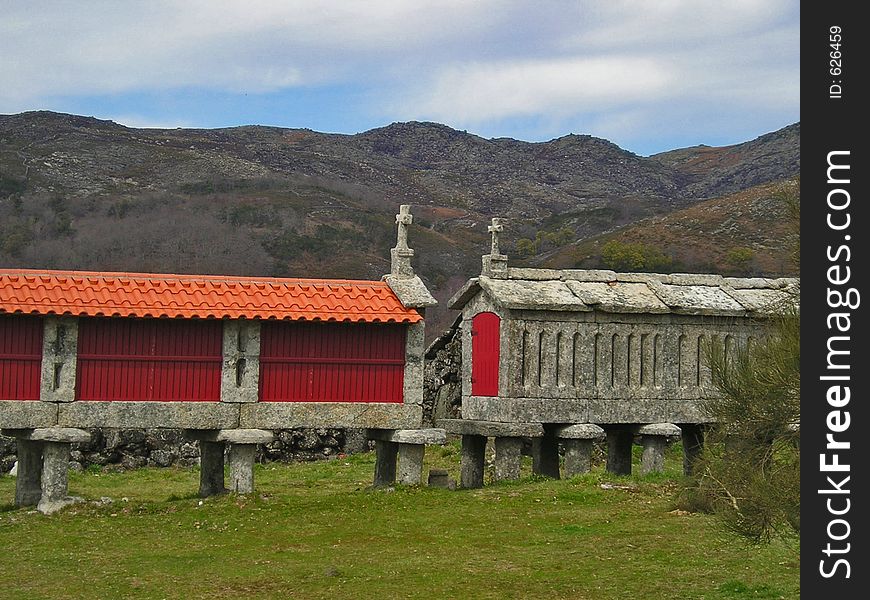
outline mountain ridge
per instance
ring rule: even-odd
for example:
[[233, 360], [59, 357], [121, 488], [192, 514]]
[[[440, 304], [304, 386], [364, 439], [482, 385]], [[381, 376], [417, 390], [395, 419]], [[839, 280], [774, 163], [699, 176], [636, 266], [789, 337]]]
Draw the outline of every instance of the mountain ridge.
[[[461, 282], [480, 271], [480, 256], [488, 246], [486, 227], [491, 216], [505, 217], [508, 226], [502, 246], [518, 260], [520, 240], [541, 240], [525, 263], [543, 265], [558, 244], [575, 247], [597, 236], [613, 234], [632, 224], [683, 211], [708, 200], [787, 180], [799, 174], [799, 122], [740, 144], [721, 147], [698, 146], [642, 157], [595, 136], [568, 134], [542, 143], [502, 138], [487, 139], [432, 122], [395, 123], [357, 134], [320, 133], [309, 129], [252, 125], [215, 129], [138, 129], [91, 117], [38, 111], [0, 116], [0, 266], [325, 277], [378, 278], [389, 270], [387, 249], [395, 245], [394, 216], [399, 204], [412, 204], [417, 225], [409, 234], [417, 271], [443, 301]], [[718, 262], [702, 259], [680, 265], [686, 269], [706, 269]], [[727, 201], [717, 213], [726, 221]], [[590, 265], [589, 256], [575, 258]]]

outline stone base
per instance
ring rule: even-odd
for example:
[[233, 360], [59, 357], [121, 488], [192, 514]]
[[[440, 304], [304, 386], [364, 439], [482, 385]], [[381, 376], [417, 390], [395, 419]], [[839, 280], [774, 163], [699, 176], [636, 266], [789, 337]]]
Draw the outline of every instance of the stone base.
[[645, 474], [663, 471], [664, 467], [665, 452], [670, 439], [677, 437], [681, 432], [680, 428], [670, 423], [660, 423], [641, 426], [638, 430], [643, 448], [641, 464], [641, 474]]
[[[241, 429], [207, 430], [192, 429], [185, 431], [185, 436], [200, 441], [200, 497], [207, 497], [229, 491], [242, 494], [254, 493], [254, 476], [253, 471], [257, 444], [267, 444], [275, 438], [273, 432], [257, 429]], [[226, 445], [230, 471], [230, 484], [228, 490], [224, 484], [225, 447]]]
[[446, 432], [442, 429], [410, 429], [406, 430], [370, 429], [367, 433], [367, 437], [376, 441], [376, 462], [373, 486], [378, 487], [392, 485], [397, 482], [404, 485], [418, 485], [422, 483], [422, 474], [426, 444], [446, 444]]
[[19, 454], [15, 502], [16, 506], [36, 506], [42, 513], [51, 514], [78, 499], [68, 496], [68, 475], [70, 455], [70, 447], [72, 443], [89, 441], [90, 436], [86, 431], [72, 428], [51, 427], [32, 429], [4, 429], [3, 434], [17, 437], [17, 448]]

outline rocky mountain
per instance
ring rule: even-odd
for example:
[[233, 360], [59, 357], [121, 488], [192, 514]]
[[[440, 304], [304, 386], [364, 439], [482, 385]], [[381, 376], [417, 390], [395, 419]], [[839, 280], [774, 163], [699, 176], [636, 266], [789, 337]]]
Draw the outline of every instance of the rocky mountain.
[[535, 259], [534, 263], [554, 268], [598, 267], [603, 247], [614, 242], [625, 248], [654, 248], [659, 251], [670, 271], [697, 271], [741, 275], [795, 276], [799, 274], [793, 255], [798, 235], [795, 219], [790, 213], [786, 196], [799, 197], [799, 183], [795, 178], [760, 185], [705, 201], [662, 215], [645, 218], [607, 233], [569, 243]]
[[[479, 269], [480, 254], [487, 248], [486, 224], [491, 216], [507, 217], [506, 251], [530, 264], [573, 261], [587, 265], [597, 259], [577, 250], [584, 242], [631, 225], [680, 215], [703, 201], [732, 194], [799, 174], [799, 123], [743, 144], [719, 148], [694, 147], [643, 158], [592, 136], [572, 135], [534, 144], [505, 138], [486, 139], [434, 123], [397, 123], [355, 135], [324, 134], [305, 129], [250, 126], [220, 129], [134, 129], [94, 118], [46, 112], [0, 115], [0, 266], [375, 278], [388, 271], [388, 250], [395, 243], [394, 216], [399, 203], [412, 203], [417, 227], [410, 232], [416, 268], [442, 300]], [[680, 265], [687, 270], [704, 270], [717, 263], [695, 263], [689, 258]], [[436, 322], [449, 318], [438, 312]]]

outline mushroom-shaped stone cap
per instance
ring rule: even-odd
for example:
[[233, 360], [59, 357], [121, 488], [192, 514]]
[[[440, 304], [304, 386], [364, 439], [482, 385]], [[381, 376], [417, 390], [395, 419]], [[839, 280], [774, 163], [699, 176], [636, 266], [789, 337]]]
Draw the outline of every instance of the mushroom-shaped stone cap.
[[675, 437], [681, 435], [681, 429], [677, 426], [671, 423], [657, 423], [640, 426], [637, 432], [640, 435]]
[[605, 438], [605, 433], [602, 428], [594, 424], [583, 423], [565, 426], [558, 429], [555, 436], [564, 439], [579, 439], [602, 440]]

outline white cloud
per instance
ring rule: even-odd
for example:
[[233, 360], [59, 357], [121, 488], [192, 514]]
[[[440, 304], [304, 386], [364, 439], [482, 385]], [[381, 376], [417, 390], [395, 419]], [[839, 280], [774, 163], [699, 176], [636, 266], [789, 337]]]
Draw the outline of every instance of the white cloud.
[[0, 87], [0, 102], [61, 95], [91, 94], [197, 86], [233, 91], [265, 92], [295, 86], [340, 81], [357, 76], [360, 63], [376, 61], [399, 62], [410, 53], [423, 54], [431, 43], [440, 44], [445, 37], [458, 39], [469, 32], [486, 26], [483, 17], [491, 2], [464, 3], [457, 0], [435, 4], [427, 2], [332, 2], [248, 0], [244, 2], [195, 0], [171, 2], [166, 0], [155, 2], [45, 2], [38, 11], [25, 2], [6, 5], [0, 31], [0, 81], [13, 83]]
[[[493, 132], [512, 118], [541, 123], [541, 131], [559, 133], [567, 130], [604, 134], [593, 126], [625, 132], [681, 126], [681, 113], [709, 114], [709, 122], [734, 121], [749, 113], [797, 113], [799, 90], [799, 4], [793, 0], [578, 0], [571, 2], [530, 2], [519, 0], [365, 0], [125, 0], [43, 1], [35, 3], [0, 0], [0, 113], [62, 105], [64, 98], [208, 89], [227, 94], [260, 94], [301, 88], [350, 88], [369, 103], [348, 106], [347, 111], [369, 111], [358, 120], [434, 119], [457, 127]], [[170, 113], [166, 118], [144, 117], [142, 121], [187, 121]]]
[[422, 86], [403, 103], [405, 112], [416, 111], [436, 119], [475, 123], [509, 117], [541, 114], [568, 115], [578, 112], [594, 110], [603, 105], [622, 105], [658, 97], [666, 90], [673, 77], [667, 66], [642, 57], [617, 57], [587, 58], [577, 57], [567, 59], [479, 63], [446, 68], [437, 74], [432, 82]]

